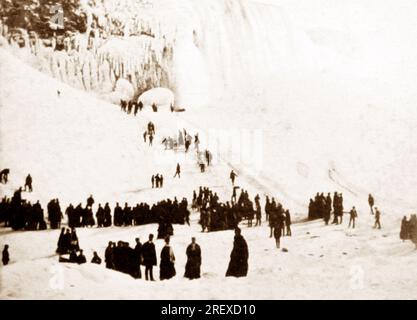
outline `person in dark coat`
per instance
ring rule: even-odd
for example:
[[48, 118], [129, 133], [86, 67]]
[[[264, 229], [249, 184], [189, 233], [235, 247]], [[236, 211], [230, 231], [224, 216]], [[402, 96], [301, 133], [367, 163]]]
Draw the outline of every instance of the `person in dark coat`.
[[370, 207], [371, 214], [373, 215], [374, 213], [373, 208], [375, 204], [375, 201], [372, 195], [370, 194], [369, 193], [368, 199], [368, 203]]
[[92, 261], [91, 259], [91, 263], [97, 264], [101, 264], [102, 260], [101, 259], [98, 255], [96, 251], [94, 251]]
[[356, 219], [358, 216], [357, 212], [355, 208], [355, 207], [354, 205], [350, 212], [350, 218], [348, 228], [350, 228], [352, 224], [352, 228], [354, 229], [355, 227], [355, 223]]
[[102, 207], [100, 203], [96, 213], [97, 225], [100, 228], [105, 226], [105, 212], [103, 207]]
[[381, 228], [380, 218], [381, 214], [378, 208], [375, 207], [375, 221], [374, 228], [382, 229]]
[[291, 236], [292, 235], [291, 228], [291, 223], [292, 225], [291, 219], [291, 215], [288, 209], [285, 212], [285, 218], [286, 234], [287, 236]]
[[69, 229], [67, 229], [65, 235], [64, 233], [63, 238], [61, 244], [60, 254], [65, 254], [69, 252], [71, 248], [71, 243], [72, 237], [71, 233]]
[[280, 239], [282, 235], [282, 220], [280, 219], [281, 220], [277, 221], [274, 227], [274, 232], [273, 232], [275, 240], [276, 240], [276, 246], [279, 250], [280, 246]]
[[78, 237], [76, 233], [75, 229], [73, 229], [71, 230], [70, 249], [72, 249], [78, 251], [80, 249], [79, 244]]
[[83, 254], [83, 250], [80, 250], [79, 255], [77, 257], [77, 263], [79, 264], [83, 264], [87, 262], [85, 255]]
[[184, 277], [185, 277], [191, 280], [200, 278], [201, 256], [201, 250], [200, 246], [196, 243], [196, 238], [192, 236], [192, 241], [190, 245], [186, 248], [187, 262], [185, 268], [185, 272]]
[[91, 195], [90, 195], [86, 202], [87, 202], [87, 208], [91, 209], [95, 201], [94, 200], [93, 196]]
[[73, 250], [70, 252], [69, 261], [67, 262], [74, 263], [78, 263], [78, 258], [75, 250]]
[[180, 178], [181, 170], [180, 164], [178, 163], [177, 162], [176, 171], [174, 177], [174, 179], [177, 175], [179, 179]]
[[170, 279], [176, 275], [175, 267], [174, 265], [175, 261], [175, 257], [172, 248], [169, 244], [170, 242], [170, 238], [166, 236], [165, 241], [165, 245], [162, 250], [160, 256], [161, 260], [160, 261], [160, 280], [166, 280]]
[[30, 193], [31, 192], [33, 191], [32, 186], [32, 178], [30, 174], [28, 174], [28, 176], [26, 178], [24, 188], [25, 192], [27, 189]]
[[143, 244], [142, 249], [143, 264], [145, 267], [145, 279], [147, 280], [154, 281], [153, 274], [153, 266], [157, 266], [157, 260], [155, 246], [153, 242], [154, 235], [150, 233], [149, 237], [149, 241]]
[[139, 238], [136, 238], [135, 241], [136, 241], [136, 245], [134, 249], [135, 253], [135, 263], [134, 261], [136, 271], [135, 278], [141, 278], [141, 270], [140, 266], [142, 262], [142, 245]]
[[233, 185], [234, 185], [235, 179], [237, 176], [237, 175], [234, 171], [233, 169], [230, 173], [230, 177], [232, 184]]
[[406, 216], [404, 216], [401, 223], [400, 238], [403, 242], [406, 240], [410, 239], [410, 234], [409, 229], [410, 229], [409, 225], [410, 225], [409, 221], [408, 221]]
[[235, 231], [234, 243], [232, 251], [230, 257], [231, 258], [229, 264], [226, 274], [226, 277], [232, 276], [235, 277], [246, 277], [248, 270], [248, 256], [249, 258], [248, 247], [246, 241], [242, 235], [240, 228], [236, 228]]
[[65, 232], [65, 228], [62, 228], [61, 231], [58, 241], [57, 246], [56, 253], [61, 254], [65, 254], [66, 252], [64, 250], [64, 244]]
[[104, 227], [110, 227], [112, 223], [111, 209], [110, 208], [108, 203], [106, 203], [104, 209]]
[[10, 259], [8, 250], [9, 246], [5, 244], [4, 249], [2, 253], [2, 259], [3, 265], [7, 265], [9, 263]]
[[114, 269], [113, 258], [113, 251], [114, 247], [113, 242], [110, 241], [107, 248], [106, 247], [105, 254], [105, 260], [106, 268], [110, 269]]

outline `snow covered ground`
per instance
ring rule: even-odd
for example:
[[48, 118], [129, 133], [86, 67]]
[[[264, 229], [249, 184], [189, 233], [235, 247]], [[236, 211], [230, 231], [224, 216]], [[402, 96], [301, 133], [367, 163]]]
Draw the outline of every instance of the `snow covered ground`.
[[[58, 264], [54, 252], [59, 231], [29, 232], [11, 232], [1, 229], [1, 242], [10, 244], [11, 263], [1, 269], [1, 286], [0, 297], [4, 299], [177, 299], [416, 299], [417, 272], [415, 266], [415, 247], [411, 242], [403, 243], [399, 241], [397, 224], [393, 227], [392, 221], [383, 221], [384, 231], [378, 231], [371, 228], [371, 219], [365, 214], [359, 218], [357, 230], [348, 231], [345, 225], [324, 227], [321, 221], [293, 225], [293, 237], [282, 238], [282, 244], [289, 252], [282, 252], [275, 248], [274, 241], [268, 238], [268, 227], [243, 228], [243, 233], [249, 245], [249, 273], [246, 279], [224, 278], [233, 241], [233, 231], [200, 234], [195, 215], [191, 226], [174, 226], [175, 234], [171, 241], [176, 257], [177, 276], [171, 280], [151, 283], [143, 280], [135, 280], [127, 275], [105, 269], [103, 265], [86, 264], [82, 265]], [[156, 233], [157, 225], [149, 225], [141, 227], [99, 229], [78, 229], [78, 237], [88, 259], [95, 250], [102, 256], [108, 240], [123, 240], [133, 245], [135, 236], [144, 239], [150, 232]], [[183, 277], [186, 260], [185, 251], [191, 236], [195, 236], [202, 249], [202, 279], [190, 281]], [[159, 254], [163, 244], [159, 239], [155, 246]]]
[[[351, 298], [417, 298], [416, 251], [412, 242], [402, 243], [398, 238], [401, 216], [415, 212], [417, 195], [415, 174], [417, 148], [412, 138], [416, 132], [415, 92], [410, 81], [416, 69], [410, 59], [413, 53], [411, 42], [403, 45], [403, 59], [393, 50], [386, 51], [382, 36], [373, 37], [379, 30], [364, 27], [365, 16], [359, 15], [355, 28], [347, 34], [342, 32], [343, 24], [331, 31], [312, 17], [302, 20], [308, 10], [301, 5], [298, 11], [284, 1], [268, 16], [269, 7], [257, 4], [273, 1], [247, 1], [238, 7], [229, 1], [203, 2], [206, 7], [194, 7], [185, 0], [182, 5], [193, 8], [201, 18], [210, 7], [207, 19], [192, 21], [190, 31], [198, 21], [197, 38], [201, 41], [198, 49], [189, 46], [195, 39], [183, 39], [176, 62], [178, 74], [177, 86], [188, 111], [180, 113], [142, 111], [137, 118], [121, 113], [118, 107], [36, 71], [11, 54], [4, 44], [0, 49], [0, 167], [11, 168], [10, 184], [0, 186], [0, 196], [12, 194], [30, 171], [34, 181], [34, 193], [23, 195], [30, 200], [40, 199], [44, 208], [51, 198], [59, 198], [62, 206], [83, 202], [92, 193], [97, 202], [122, 203], [153, 202], [169, 197], [190, 197], [193, 190], [202, 185], [217, 191], [223, 200], [231, 197], [231, 187], [228, 175], [232, 167], [239, 173], [238, 183], [253, 195], [257, 194], [275, 196], [298, 219], [306, 217], [308, 200], [317, 192], [343, 192], [346, 210], [355, 205], [359, 210], [358, 229], [347, 231], [347, 225], [323, 227], [321, 221], [293, 225], [293, 237], [282, 240], [287, 253], [275, 249], [266, 226], [242, 230], [250, 249], [249, 274], [245, 279], [224, 279], [233, 240], [233, 232], [200, 233], [195, 215], [191, 226], [176, 226], [172, 243], [177, 259], [177, 275], [172, 281], [149, 283], [93, 265], [56, 265], [55, 249], [59, 231], [16, 232], [0, 228], [0, 245], [10, 244], [11, 264], [0, 269], [0, 298], [62, 298], [185, 299], [202, 298], [212, 299]], [[78, 230], [80, 242], [89, 260], [96, 249], [101, 257], [108, 241], [126, 240], [132, 244], [137, 235], [144, 241], [150, 232], [157, 233], [155, 224], [141, 227]], [[203, 150], [207, 144], [214, 153], [215, 163], [204, 175], [200, 173], [193, 153], [166, 151], [160, 142], [165, 135], [171, 135], [183, 128], [200, 135]], [[187, 282], [182, 276], [185, 263], [185, 249], [192, 235], [196, 237], [203, 250], [203, 279]], [[373, 230], [367, 204], [367, 193], [373, 193], [382, 211], [383, 231]], [[410, 36], [412, 24], [403, 19], [398, 30], [386, 30], [396, 22], [390, 18], [380, 32], [394, 36], [402, 29], [403, 42]], [[142, 134], [149, 119], [155, 123], [157, 132], [153, 148], [143, 143]], [[267, 30], [280, 30], [278, 42], [284, 46], [266, 46], [274, 40], [267, 37], [264, 42], [252, 40]], [[150, 189], [150, 177], [154, 172], [165, 175], [164, 189]], [[211, 31], [215, 18], [225, 7], [229, 8], [229, 15], [219, 30]], [[392, 4], [389, 0], [371, 18], [375, 25]], [[384, 53], [390, 67], [384, 68], [384, 59], [370, 61], [375, 48]], [[320, 14], [313, 10], [314, 17], [327, 17], [327, 27], [332, 24], [331, 9], [327, 8]], [[177, 161], [182, 164], [182, 179], [172, 179]], [[218, 133], [223, 143], [216, 153], [214, 146]], [[397, 10], [412, 12], [416, 8], [404, 6]], [[196, 65], [186, 64], [197, 56], [201, 58]], [[244, 22], [245, 12], [250, 14], [249, 25]], [[198, 100], [204, 101], [204, 107], [192, 105]], [[367, 10], [373, 11], [373, 2], [369, 0]], [[364, 40], [372, 39], [371, 51]], [[274, 16], [281, 13], [283, 18], [277, 22]], [[274, 62], [279, 51], [282, 61]], [[251, 45], [259, 51], [250, 52]], [[157, 241], [157, 251], [163, 244]], [[265, 58], [260, 52], [271, 54]]]
[[[242, 230], [250, 247], [249, 276], [244, 279], [224, 279], [234, 234], [229, 231], [201, 235], [195, 213], [191, 226], [176, 226], [172, 244], [177, 257], [177, 276], [172, 281], [149, 283], [93, 265], [57, 265], [57, 257], [54, 253], [59, 232], [50, 230], [39, 232], [12, 232], [7, 229], [0, 229], [0, 245], [10, 244], [11, 264], [1, 268], [1, 298], [138, 299], [161, 298], [167, 299], [222, 298], [226, 299], [299, 298], [416, 298], [417, 272], [415, 268], [416, 251], [412, 242], [402, 243], [398, 237], [400, 217], [388, 213], [382, 218], [383, 231], [372, 230], [372, 219], [367, 210], [361, 210], [357, 230], [348, 232], [346, 225], [323, 227], [321, 221], [294, 225], [293, 238], [284, 238], [282, 245], [290, 251], [285, 253], [275, 249], [273, 240], [268, 238], [269, 229], [265, 226]], [[5, 50], [0, 49], [2, 143], [1, 162], [9, 165], [12, 171], [10, 184], [0, 189], [2, 194], [9, 194], [21, 184], [27, 172], [31, 172], [34, 179], [34, 193], [24, 195], [29, 199], [41, 199], [44, 207], [50, 198], [58, 197], [63, 204], [82, 202], [92, 192], [98, 202], [125, 202], [156, 201], [165, 197], [190, 196], [193, 189], [200, 185], [212, 186], [224, 198], [230, 197], [230, 186], [227, 177], [229, 167], [223, 162], [217, 164], [206, 174], [200, 174], [195, 164], [184, 165], [184, 174], [180, 181], [171, 179], [175, 165], [175, 159], [170, 159], [170, 151], [164, 151], [162, 146], [155, 146], [151, 149], [142, 142], [141, 132], [149, 118], [156, 123], [157, 132], [164, 127], [173, 130], [187, 123], [181, 114], [143, 112], [136, 119], [120, 112], [117, 107], [95, 99], [80, 91], [68, 87], [20, 63]], [[80, 243], [89, 259], [95, 249], [102, 257], [108, 241], [126, 240], [132, 244], [138, 235], [143, 241], [150, 232], [156, 233], [156, 224], [141, 227], [79, 230]], [[202, 280], [186, 281], [182, 276], [185, 263], [185, 249], [192, 236], [196, 236], [203, 250]], [[152, 191], [149, 186], [149, 171], [167, 174], [166, 188]], [[243, 173], [238, 179], [241, 185], [255, 192], [264, 186]], [[162, 242], [157, 240], [157, 250], [161, 250]], [[56, 93], [57, 88], [62, 92], [59, 98]], [[282, 197], [285, 206], [287, 198]]]

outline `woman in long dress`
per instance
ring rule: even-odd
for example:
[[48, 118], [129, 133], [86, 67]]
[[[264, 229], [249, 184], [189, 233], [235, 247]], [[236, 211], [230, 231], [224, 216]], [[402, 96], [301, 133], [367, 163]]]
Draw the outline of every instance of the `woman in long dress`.
[[165, 280], [170, 279], [176, 275], [175, 267], [174, 265], [175, 261], [175, 257], [171, 246], [169, 245], [170, 239], [171, 238], [167, 237], [165, 239], [165, 245], [162, 249], [160, 259], [161, 257], [160, 264], [160, 280]]
[[185, 272], [184, 277], [185, 277], [191, 280], [194, 279], [200, 278], [201, 256], [201, 250], [200, 246], [196, 243], [196, 240], [193, 236], [192, 241], [192, 243], [188, 246], [186, 252], [187, 258], [187, 262], [185, 268]]

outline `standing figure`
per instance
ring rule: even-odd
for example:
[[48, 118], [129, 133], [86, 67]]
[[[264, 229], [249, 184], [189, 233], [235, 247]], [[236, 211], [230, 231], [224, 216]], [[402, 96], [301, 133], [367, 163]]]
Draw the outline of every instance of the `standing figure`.
[[156, 266], [157, 262], [156, 252], [154, 243], [153, 242], [154, 235], [150, 233], [149, 237], [149, 241], [143, 244], [142, 249], [143, 264], [145, 267], [145, 279], [148, 280], [154, 281], [153, 274], [153, 266]]
[[375, 202], [373, 197], [370, 193], [368, 197], [368, 201], [370, 208], [372, 216], [374, 213], [373, 209], [374, 203]]
[[408, 239], [410, 239], [410, 231], [409, 233], [410, 227], [409, 229], [410, 222], [408, 221], [406, 216], [404, 216], [401, 223], [400, 238], [403, 242]]
[[105, 251], [105, 260], [106, 268], [110, 269], [114, 269], [113, 256], [114, 247], [113, 242], [110, 241], [108, 244], [108, 246]]
[[285, 212], [285, 219], [286, 231], [286, 235], [288, 236], [292, 236], [291, 227], [291, 218], [290, 211], [287, 209]]
[[192, 236], [192, 241], [190, 245], [186, 248], [187, 262], [185, 268], [185, 272], [184, 277], [185, 277], [191, 280], [194, 279], [200, 278], [201, 256], [201, 250], [200, 246], [196, 243], [196, 238]]
[[139, 279], [141, 278], [141, 270], [140, 266], [142, 262], [142, 245], [139, 238], [137, 238], [135, 239], [136, 245], [134, 249], [135, 257], [134, 273], [134, 278]]
[[176, 170], [174, 177], [175, 178], [178, 174], [178, 178], [180, 178], [181, 168], [180, 169], [180, 165], [181, 164], [177, 163]]
[[356, 219], [358, 215], [357, 216], [357, 212], [356, 210], [354, 205], [350, 212], [350, 218], [348, 228], [350, 228], [352, 224], [352, 227], [354, 230], [355, 226], [355, 219]]
[[248, 268], [248, 256], [249, 258], [248, 247], [246, 241], [242, 235], [240, 228], [236, 228], [235, 231], [234, 243], [232, 251], [230, 256], [230, 260], [228, 268], [226, 273], [226, 277], [232, 276], [235, 277], [243, 277], [247, 276]]
[[230, 174], [230, 178], [232, 182], [232, 185], [234, 185], [235, 179], [237, 176], [237, 175], [234, 171], [233, 169]]
[[380, 218], [381, 214], [378, 208], [376, 206], [375, 208], [375, 221], [374, 228], [382, 229], [381, 228]]
[[206, 150], [205, 152], [205, 156], [207, 164], [207, 166], [210, 166], [211, 158], [212, 157], [210, 151]]
[[175, 267], [174, 265], [175, 261], [175, 257], [172, 248], [169, 244], [170, 240], [169, 236], [165, 238], [165, 245], [162, 250], [161, 252], [160, 259], [161, 257], [160, 264], [160, 280], [166, 280], [170, 279], [176, 275]]
[[95, 201], [94, 200], [92, 195], [90, 195], [86, 202], [87, 202], [87, 206], [86, 207], [87, 209], [91, 209]]
[[156, 176], [152, 175], [151, 180], [152, 188], [154, 188], [155, 184], [155, 177]]
[[2, 253], [2, 259], [3, 265], [7, 265], [9, 262], [10, 261], [8, 249], [10, 247], [6, 244], [4, 247], [4, 249]]
[[273, 232], [276, 243], [276, 246], [279, 250], [280, 246], [280, 239], [282, 235], [282, 221], [281, 219], [277, 219], [276, 223], [274, 227], [274, 232]]
[[32, 178], [30, 174], [27, 175], [29, 176], [27, 176], [25, 181], [24, 190], [27, 191], [27, 188], [29, 192], [32, 192], [33, 191], [32, 186]]

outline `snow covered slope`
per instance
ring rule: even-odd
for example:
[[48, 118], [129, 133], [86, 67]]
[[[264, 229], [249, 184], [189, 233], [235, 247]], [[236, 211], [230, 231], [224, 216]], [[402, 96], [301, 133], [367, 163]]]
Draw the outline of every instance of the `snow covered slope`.
[[[82, 202], [90, 194], [94, 194], [98, 201], [133, 201], [141, 199], [152, 201], [175, 196], [189, 196], [194, 189], [201, 185], [225, 185], [225, 178], [228, 174], [226, 165], [215, 166], [211, 175], [197, 175], [199, 171], [194, 152], [190, 152], [187, 156], [182, 152], [165, 151], [161, 142], [164, 136], [174, 134], [185, 128], [192, 134], [199, 132], [183, 120], [179, 113], [164, 112], [154, 113], [148, 110], [139, 113], [137, 118], [119, 111], [119, 106], [110, 104], [92, 97], [84, 92], [67, 86], [29, 67], [14, 57], [4, 49], [0, 49], [1, 113], [1, 164], [11, 168], [11, 184], [0, 188], [1, 193], [10, 193], [21, 184], [29, 171], [34, 178], [34, 193], [28, 196], [33, 199], [40, 199], [44, 203], [55, 196], [63, 200], [65, 204]], [[154, 121], [157, 132], [153, 148], [143, 142], [142, 135], [149, 120]], [[164, 190], [150, 190], [150, 182], [151, 174], [161, 173], [167, 178]], [[179, 180], [168, 179], [175, 173], [176, 162], [183, 164], [182, 172], [188, 183], [183, 183]]]
[[[117, 107], [34, 70], [4, 48], [0, 48], [0, 167], [11, 167], [11, 183], [0, 187], [0, 195], [13, 193], [30, 171], [34, 179], [34, 193], [23, 195], [31, 200], [40, 199], [44, 207], [49, 199], [58, 197], [62, 204], [83, 202], [92, 193], [97, 202], [152, 202], [168, 197], [191, 196], [191, 191], [201, 185], [213, 187], [224, 200], [230, 198], [231, 188], [228, 176], [231, 166], [238, 171], [238, 183], [252, 193], [275, 196], [298, 217], [306, 217], [308, 199], [318, 192], [344, 192], [346, 210], [355, 205], [359, 210], [359, 230], [346, 233], [345, 226], [323, 228], [320, 221], [296, 226], [293, 239], [284, 240], [288, 254], [276, 251], [265, 227], [244, 231], [251, 250], [249, 278], [239, 280], [223, 278], [233, 235], [229, 231], [200, 236], [195, 220], [191, 228], [178, 227], [173, 242], [181, 272], [184, 265], [183, 253], [191, 235], [196, 234], [203, 248], [204, 280], [189, 283], [180, 277], [167, 283], [146, 284], [95, 266], [65, 266], [66, 291], [55, 291], [49, 287], [51, 263], [57, 259], [53, 254], [58, 235], [56, 231], [11, 233], [1, 229], [0, 244], [10, 243], [12, 264], [1, 269], [1, 297], [137, 298], [152, 297], [141, 285], [153, 286], [152, 295], [167, 298], [305, 298], [315, 294], [315, 298], [409, 298], [416, 292], [415, 251], [412, 245], [398, 241], [399, 222], [402, 216], [416, 211], [417, 148], [413, 140], [417, 129], [415, 78], [415, 40], [412, 36], [416, 7], [406, 0], [405, 5], [397, 9], [390, 0], [381, 5], [372, 1], [356, 2], [351, 7], [322, 0], [318, 9], [304, 1], [197, 1], [183, 0], [173, 8], [174, 1], [153, 1], [167, 4], [164, 8], [154, 7], [153, 21], [165, 21], [161, 34], [180, 28], [176, 33], [175, 80], [177, 94], [188, 110], [184, 113], [160, 112], [156, 114], [144, 110], [136, 119], [119, 111]], [[209, 144], [219, 132], [226, 147], [213, 153], [217, 162], [206, 175], [200, 174], [193, 155], [164, 151], [160, 142], [163, 136], [183, 128], [199, 133], [204, 145]], [[95, 250], [102, 252], [108, 240], [132, 240], [139, 234], [143, 240], [155, 225], [128, 229], [80, 230], [80, 241], [88, 256]], [[384, 232], [372, 231], [367, 205], [367, 193], [373, 193], [383, 213]], [[143, 144], [142, 134], [149, 119], [156, 123], [157, 135], [154, 148]], [[150, 190], [150, 175], [161, 172], [166, 177], [164, 190]], [[230, 150], [249, 145], [249, 161], [242, 161], [240, 150], [230, 156]], [[180, 180], [171, 180], [177, 162], [182, 162], [183, 176]], [[364, 287], [358, 291], [354, 275], [364, 270]], [[381, 19], [394, 8], [398, 18]], [[333, 20], [337, 12], [343, 22]], [[172, 20], [163, 20], [169, 13]]]
[[[57, 257], [54, 253], [59, 231], [11, 232], [5, 228], [0, 230], [0, 245], [10, 244], [11, 264], [1, 268], [0, 298], [97, 299], [145, 299], [160, 298], [167, 299], [222, 298], [227, 299], [344, 298], [416, 298], [415, 248], [411, 242], [402, 243], [398, 238], [400, 217], [388, 213], [383, 216], [383, 231], [372, 230], [372, 218], [367, 211], [361, 210], [357, 230], [348, 232], [345, 225], [324, 227], [321, 221], [294, 225], [292, 238], [283, 238], [283, 245], [290, 251], [286, 253], [277, 250], [266, 226], [249, 229], [242, 227], [250, 248], [249, 275], [246, 279], [224, 279], [234, 235], [230, 231], [201, 234], [194, 214], [191, 226], [176, 226], [172, 243], [177, 259], [177, 276], [172, 281], [149, 283], [107, 270], [103, 266], [87, 265], [56, 265]], [[229, 166], [222, 161], [209, 170], [210, 174], [201, 175], [193, 163], [183, 166], [184, 174], [180, 181], [171, 179], [176, 160], [170, 152], [155, 146], [151, 149], [140, 141], [143, 128], [149, 119], [155, 122], [157, 131], [172, 132], [202, 118], [192, 112], [181, 114], [142, 112], [136, 120], [119, 111], [117, 106], [108, 104], [43, 75], [20, 62], [4, 49], [0, 49], [1, 117], [1, 163], [11, 167], [11, 182], [5, 189], [2, 184], [0, 192], [9, 194], [22, 183], [26, 173], [31, 172], [34, 179], [34, 193], [23, 195], [30, 199], [40, 198], [44, 206], [51, 197], [59, 197], [63, 203], [83, 201], [89, 193], [93, 193], [97, 201], [122, 202], [154, 201], [169, 196], [190, 196], [193, 188], [201, 184], [211, 186], [224, 198], [230, 197], [230, 186], [227, 177]], [[252, 192], [262, 191], [276, 195], [286, 204], [290, 203], [301, 210], [304, 206], [295, 202], [308, 192], [323, 187], [328, 179], [310, 175], [307, 167], [298, 165], [302, 178], [312, 185], [309, 190], [300, 189], [294, 197], [292, 193], [292, 171], [288, 171], [285, 180], [275, 182], [273, 177], [242, 170], [238, 181]], [[89, 260], [94, 250], [102, 256], [108, 240], [125, 240], [132, 244], [135, 237], [140, 236], [143, 241], [150, 232], [156, 233], [156, 224], [141, 227], [98, 229], [80, 229], [78, 233], [81, 245]], [[203, 249], [203, 278], [196, 281], [188, 281], [181, 277], [185, 264], [185, 249], [191, 236], [196, 236]], [[160, 190], [149, 190], [149, 171], [167, 174], [166, 188]], [[228, 123], [231, 127], [246, 118], [241, 115]], [[210, 121], [198, 122], [204, 129], [212, 126]], [[161, 250], [162, 242], [157, 240], [157, 251]], [[287, 168], [281, 167], [278, 173], [283, 174]], [[337, 173], [332, 177], [345, 181]], [[356, 199], [365, 198], [367, 194], [360, 194]], [[62, 92], [59, 98], [56, 93], [57, 88]]]
[[[348, 231], [345, 225], [324, 227], [322, 221], [293, 225], [293, 238], [282, 238], [282, 246], [288, 249], [287, 254], [275, 248], [274, 240], [268, 238], [269, 232], [268, 227], [242, 228], [249, 247], [249, 273], [247, 279], [224, 278], [233, 241], [233, 231], [207, 233], [201, 234], [195, 216], [191, 226], [174, 226], [175, 234], [171, 241], [176, 258], [176, 277], [168, 281], [150, 283], [143, 280], [135, 280], [127, 275], [105, 269], [104, 265], [85, 264], [81, 266], [57, 263], [58, 257], [53, 254], [59, 234], [58, 230], [31, 232], [10, 232], [0, 229], [0, 244], [10, 244], [11, 264], [0, 269], [0, 298], [5, 299], [198, 299], [389, 299], [417, 299], [417, 272], [415, 266], [416, 253], [415, 246], [409, 241], [403, 244], [398, 237], [398, 222], [383, 218], [383, 231], [371, 229], [371, 216], [364, 214], [359, 217], [357, 230]], [[155, 233], [158, 225], [148, 225], [141, 227], [98, 229], [78, 229], [77, 235], [89, 261], [94, 250], [102, 257], [109, 240], [123, 240], [133, 245], [137, 236], [144, 240], [150, 232]], [[202, 248], [202, 279], [190, 281], [182, 277], [186, 261], [185, 250], [192, 236], [196, 236]], [[163, 245], [162, 240], [157, 240], [156, 247], [158, 255]], [[158, 270], [154, 271], [157, 280]]]
[[[263, 148], [261, 169], [250, 173], [246, 164], [231, 163], [257, 182], [260, 190], [266, 193], [278, 193], [296, 212], [304, 208], [308, 198], [318, 191], [342, 191], [348, 199], [362, 208], [366, 208], [366, 193], [373, 193], [386, 210], [400, 215], [416, 209], [415, 172], [417, 150], [410, 136], [414, 135], [417, 115], [414, 111], [416, 96], [413, 84], [417, 73], [417, 66], [414, 58], [417, 48], [414, 38], [416, 6], [412, 0], [399, 7], [389, 0], [380, 5], [371, 0], [349, 3], [327, 1], [245, 0], [231, 1], [221, 0], [179, 1], [163, 0], [138, 1], [122, 0], [118, 1], [98, 1], [94, 6], [86, 5], [86, 10], [103, 20], [106, 14], [125, 22], [125, 37], [111, 37], [88, 54], [81, 50], [77, 59], [74, 52], [52, 54], [46, 61], [53, 67], [55, 76], [73, 85], [75, 80], [95, 86], [102, 86], [111, 91], [113, 74], [108, 68], [125, 78], [132, 77], [132, 83], [148, 81], [158, 86], [161, 80], [176, 92], [176, 103], [188, 110], [182, 118], [205, 130], [225, 129], [223, 119], [228, 118], [228, 128], [235, 128], [240, 136], [243, 130], [262, 133], [262, 138], [256, 142]], [[73, 79], [71, 70], [77, 70], [81, 62], [85, 74], [94, 78]], [[135, 34], [144, 28], [152, 30], [155, 38]], [[143, 61], [150, 61], [149, 74], [143, 70]], [[163, 53], [165, 45], [172, 51], [165, 60]], [[396, 12], [396, 17], [388, 15], [390, 11]], [[110, 27], [105, 20], [102, 26]]]

